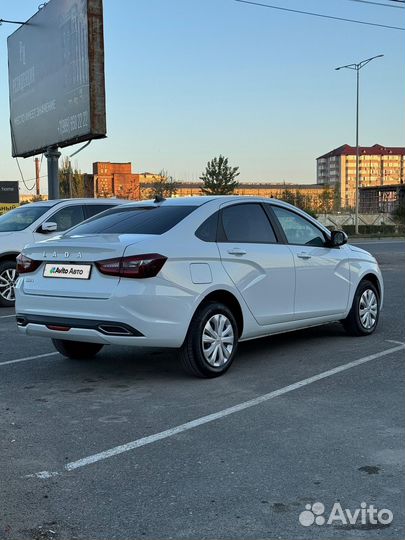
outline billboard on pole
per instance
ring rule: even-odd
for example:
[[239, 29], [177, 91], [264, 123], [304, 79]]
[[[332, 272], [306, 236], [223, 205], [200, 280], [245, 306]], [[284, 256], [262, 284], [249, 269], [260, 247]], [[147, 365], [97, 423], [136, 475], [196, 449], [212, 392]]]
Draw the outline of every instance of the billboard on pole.
[[106, 136], [104, 64], [103, 17], [102, 0], [49, 0], [27, 23], [16, 30], [8, 39], [10, 122], [13, 157], [27, 157], [43, 152], [50, 146], [65, 146], [92, 139]]

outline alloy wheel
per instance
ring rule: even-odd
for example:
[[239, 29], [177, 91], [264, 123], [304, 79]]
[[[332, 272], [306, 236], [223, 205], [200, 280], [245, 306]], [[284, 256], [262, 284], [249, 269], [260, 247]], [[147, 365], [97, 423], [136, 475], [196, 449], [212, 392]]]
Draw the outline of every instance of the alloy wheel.
[[15, 299], [14, 287], [17, 279], [17, 272], [15, 268], [6, 268], [0, 275], [0, 296], [4, 299], [8, 301], [14, 301]]

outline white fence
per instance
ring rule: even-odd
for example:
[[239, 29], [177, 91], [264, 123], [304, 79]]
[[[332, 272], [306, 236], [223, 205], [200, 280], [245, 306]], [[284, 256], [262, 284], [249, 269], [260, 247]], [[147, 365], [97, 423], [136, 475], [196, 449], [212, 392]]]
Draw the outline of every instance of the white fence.
[[[336, 214], [319, 214], [317, 218], [322, 224], [328, 227], [344, 228], [346, 226], [355, 225], [355, 214], [348, 214], [338, 213]], [[396, 224], [394, 220], [387, 214], [359, 214], [359, 225], [374, 226], [382, 226], [386, 225], [395, 226]]]

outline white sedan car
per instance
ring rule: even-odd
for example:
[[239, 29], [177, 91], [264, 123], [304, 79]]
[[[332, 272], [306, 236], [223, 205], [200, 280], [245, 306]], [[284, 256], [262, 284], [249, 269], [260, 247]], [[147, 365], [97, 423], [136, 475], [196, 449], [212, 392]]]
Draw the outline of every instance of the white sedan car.
[[14, 305], [14, 284], [17, 278], [16, 265], [16, 257], [27, 244], [45, 239], [58, 234], [83, 221], [105, 210], [127, 201], [117, 199], [63, 199], [59, 200], [42, 201], [26, 204], [16, 208], [0, 216], [0, 307], [10, 307]]
[[341, 231], [331, 232], [301, 210], [275, 199], [230, 196], [163, 199], [131, 203], [112, 209], [77, 226], [61, 236], [26, 247], [18, 259], [19, 278], [16, 285], [17, 325], [23, 334], [51, 338], [59, 353], [71, 358], [86, 359], [94, 355], [105, 345], [179, 348], [183, 366], [188, 372], [201, 377], [215, 377], [225, 372], [231, 365], [240, 341], [337, 321], [341, 321], [350, 334], [361, 336], [370, 335], [376, 328], [383, 299], [383, 279], [375, 258], [366, 251], [347, 244], [347, 236]]

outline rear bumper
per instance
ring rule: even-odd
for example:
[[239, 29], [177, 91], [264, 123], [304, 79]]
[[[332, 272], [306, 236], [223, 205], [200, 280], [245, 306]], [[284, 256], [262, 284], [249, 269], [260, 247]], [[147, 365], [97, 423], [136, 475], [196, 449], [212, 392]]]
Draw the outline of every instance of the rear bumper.
[[117, 321], [111, 321], [84, 319], [76, 319], [65, 317], [53, 317], [41, 315], [28, 315], [16, 314], [17, 327], [24, 328], [30, 325], [44, 326], [49, 330], [64, 332], [81, 329], [91, 330], [99, 333], [105, 336], [128, 337], [144, 337], [141, 332], [127, 324]]
[[73, 327], [68, 330], [60, 330], [50, 328], [44, 324], [34, 323], [28, 323], [24, 326], [17, 325], [21, 334], [32, 336], [46, 337], [52, 339], [59, 339], [63, 340], [96, 343], [107, 345], [126, 345], [142, 347], [153, 346], [160, 346], [156, 341], [151, 342], [143, 337], [110, 335], [104, 334], [100, 331], [96, 329], [83, 327]]
[[[77, 298], [66, 298], [26, 294], [19, 283], [16, 288], [16, 308], [19, 331], [26, 335], [58, 339], [140, 347], [156, 347], [179, 348], [184, 341], [194, 310], [197, 297], [173, 287], [160, 287], [156, 280], [150, 280], [149, 284], [139, 284], [127, 283], [125, 289], [118, 287], [115, 295], [107, 299]], [[156, 289], [161, 293], [156, 295]]]

